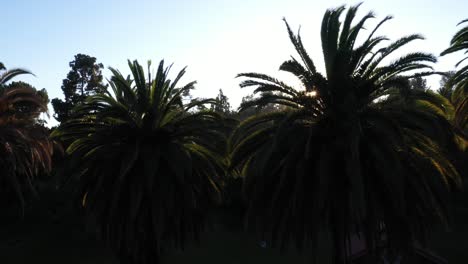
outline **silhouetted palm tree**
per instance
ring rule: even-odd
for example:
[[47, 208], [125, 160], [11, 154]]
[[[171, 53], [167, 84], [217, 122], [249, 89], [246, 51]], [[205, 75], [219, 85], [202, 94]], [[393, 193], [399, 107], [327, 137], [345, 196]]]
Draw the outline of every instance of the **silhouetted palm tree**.
[[[317, 249], [319, 234], [325, 230], [331, 234], [335, 264], [349, 261], [346, 256], [350, 254], [350, 238], [359, 233], [374, 254], [382, 241], [386, 248], [400, 252], [410, 249], [413, 241], [425, 242], [428, 228], [434, 220], [447, 220], [445, 203], [446, 185], [459, 180], [457, 173], [425, 128], [427, 121], [441, 117], [431, 111], [425, 111], [418, 107], [403, 107], [398, 101], [414, 102], [411, 96], [402, 94], [409, 88], [408, 78], [428, 75], [434, 72], [412, 72], [416, 70], [432, 70], [430, 63], [437, 61], [433, 55], [417, 52], [404, 55], [387, 64], [383, 61], [400, 48], [413, 40], [422, 39], [421, 35], [410, 35], [378, 49], [386, 37], [374, 35], [378, 28], [392, 17], [386, 17], [365, 37], [359, 35], [366, 21], [375, 16], [371, 12], [352, 26], [359, 5], [349, 8], [344, 20], [340, 22], [344, 7], [327, 10], [322, 21], [321, 36], [326, 75], [319, 73], [304, 47], [299, 34], [295, 35], [286, 22], [290, 39], [299, 55], [301, 62], [293, 58], [283, 63], [279, 69], [296, 75], [305, 90], [298, 90], [272, 77], [256, 73], [243, 73], [238, 76], [249, 78], [241, 83], [241, 87], [255, 86], [260, 96], [243, 107], [271, 104], [283, 106], [282, 110], [252, 117], [242, 122], [231, 138], [231, 168], [242, 168], [245, 179], [245, 191], [249, 205], [248, 216], [262, 236], [273, 243], [285, 246], [292, 242], [300, 249], [306, 244]], [[361, 45], [356, 42], [358, 38], [365, 40]]]
[[[38, 92], [33, 88], [15, 83], [11, 85], [5, 86], [6, 82], [13, 77], [28, 72], [16, 69], [4, 72], [0, 74], [0, 167], [1, 174], [0, 181], [0, 188], [2, 193], [14, 192], [23, 207], [25, 200], [25, 193], [35, 193], [33, 181], [33, 177], [39, 173], [48, 173], [51, 168], [51, 159], [53, 147], [51, 143], [48, 139], [48, 131], [42, 126], [38, 124], [38, 120], [39, 114], [47, 111], [47, 103]], [[4, 65], [0, 65], [2, 69], [5, 70]], [[30, 190], [25, 192], [25, 187]]]
[[211, 111], [194, 112], [193, 109], [200, 105], [213, 102], [213, 100], [194, 101], [188, 104], [183, 104], [181, 95], [191, 89], [195, 82], [191, 82], [180, 88], [176, 87], [185, 70], [180, 71], [172, 82], [168, 77], [170, 67], [165, 68], [162, 60], [155, 77], [151, 78], [149, 63], [147, 79], [142, 67], [136, 62], [128, 61], [133, 77], [124, 78], [120, 72], [111, 68], [113, 75], [110, 82], [112, 91], [91, 96], [84, 105], [78, 108], [76, 116], [56, 131], [54, 135], [66, 140], [71, 139], [75, 140], [66, 151], [71, 155], [73, 167], [81, 173], [82, 193], [82, 206], [95, 217], [103, 235], [118, 254], [122, 263], [157, 263], [162, 251], [170, 248], [183, 249], [188, 240], [197, 239], [202, 228], [206, 211], [210, 203], [218, 199], [219, 177], [223, 171], [221, 159], [215, 150], [216, 144], [222, 140], [222, 135], [219, 131], [218, 114]]
[[[447, 84], [449, 86], [453, 86], [453, 91], [450, 99], [455, 109], [453, 120], [455, 127], [459, 129], [460, 132], [464, 133], [465, 138], [468, 139], [468, 65], [465, 65], [457, 71], [455, 73], [450, 79]], [[465, 55], [468, 50], [468, 24], [464, 24], [466, 25], [456, 33], [451, 40], [450, 47], [441, 53], [441, 56], [460, 51], [465, 51]], [[463, 62], [467, 60], [468, 56], [466, 56], [456, 64], [456, 67], [460, 66]], [[468, 22], [468, 18], [457, 24], [460, 25]]]

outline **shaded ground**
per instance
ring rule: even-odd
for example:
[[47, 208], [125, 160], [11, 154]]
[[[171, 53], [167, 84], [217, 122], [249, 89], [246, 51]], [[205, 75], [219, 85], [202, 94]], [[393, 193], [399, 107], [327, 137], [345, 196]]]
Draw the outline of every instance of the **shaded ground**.
[[[65, 263], [78, 264], [117, 264], [118, 262], [107, 248], [91, 235], [87, 234], [84, 229], [80, 227], [78, 222], [52, 223], [25, 220], [17, 223], [2, 224], [0, 235], [0, 264], [19, 264], [34, 263], [61, 264]], [[182, 253], [175, 252], [164, 258], [164, 263], [221, 263], [230, 264], [241, 263], [245, 264], [254, 263], [310, 263], [310, 257], [293, 253], [283, 254], [275, 250], [261, 247], [255, 239], [243, 233], [237, 232], [221, 231], [219, 232], [207, 232], [203, 237], [203, 244], [190, 246]]]
[[[33, 207], [26, 210], [25, 217], [19, 221], [18, 210], [4, 212], [7, 216], [0, 219], [0, 264], [25, 264], [34, 263], [61, 264], [65, 263], [76, 264], [117, 264], [118, 262], [113, 256], [110, 250], [90, 232], [86, 232], [84, 221], [75, 213], [63, 209], [66, 205], [53, 205], [52, 200], [61, 200], [56, 197], [46, 197], [40, 202], [36, 203]], [[184, 252], [174, 252], [165, 257], [163, 263], [218, 263], [233, 264], [238, 263], [249, 264], [268, 263], [272, 264], [281, 263], [310, 263], [310, 257], [305, 254], [301, 255], [293, 252], [287, 253], [281, 253], [277, 250], [261, 247], [259, 242], [254, 237], [242, 232], [229, 231], [225, 228], [219, 228], [215, 230], [223, 229], [223, 231], [207, 231], [202, 237], [202, 243], [198, 245], [189, 245]], [[61, 213], [56, 213], [51, 207], [60, 209]]]
[[17, 209], [6, 210], [3, 206], [2, 215], [0, 219], [0, 263], [5, 264], [23, 264], [36, 263], [40, 264], [44, 263], [53, 264], [63, 263], [78, 264], [112, 264], [117, 263], [109, 251], [91, 235], [85, 231], [85, 226], [81, 218], [70, 210], [64, 209], [71, 207], [66, 203], [67, 197], [59, 197], [54, 194], [41, 196], [41, 201], [36, 201], [31, 204], [29, 208], [26, 208], [24, 217], [21, 217], [21, 212]]
[[434, 251], [435, 252], [442, 257], [444, 257], [450, 263], [457, 263], [463, 264], [468, 263], [468, 208], [464, 207], [455, 208], [453, 215], [453, 228], [449, 231], [445, 231], [441, 230], [434, 233], [431, 240], [430, 244]]
[[[77, 264], [117, 264], [118, 262], [107, 248], [86, 231], [80, 218], [70, 214], [66, 217], [58, 217], [43, 207], [38, 206], [37, 210], [31, 210], [22, 221], [13, 221], [13, 217], [3, 217], [0, 221], [0, 264], [23, 264], [35, 263], [60, 264], [64, 263]], [[254, 237], [241, 232], [224, 231], [208, 232], [203, 236], [202, 244], [195, 246], [190, 246], [182, 253], [173, 253], [164, 258], [164, 263], [201, 263], [208, 264], [213, 263], [234, 264], [267, 263], [271, 264], [282, 263], [311, 263], [311, 257], [308, 253], [300, 255], [294, 252], [281, 253], [277, 250], [261, 247], [259, 243]], [[447, 232], [437, 231], [433, 237], [431, 244], [434, 252], [447, 259], [451, 263], [468, 263], [468, 208], [458, 208], [455, 212], [453, 231]], [[319, 259], [318, 263], [326, 263], [323, 259]]]

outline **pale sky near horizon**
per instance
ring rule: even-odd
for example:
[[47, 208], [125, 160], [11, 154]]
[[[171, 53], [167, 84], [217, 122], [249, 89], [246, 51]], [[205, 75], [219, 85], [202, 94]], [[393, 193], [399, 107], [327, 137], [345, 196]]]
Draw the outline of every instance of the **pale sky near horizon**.
[[[190, 1], [184, 0], [162, 1], [140, 0], [127, 1], [119, 0], [0, 0], [0, 8], [3, 39], [0, 43], [0, 60], [8, 68], [21, 67], [32, 71], [37, 77], [22, 76], [15, 79], [28, 82], [37, 88], [46, 88], [50, 98], [62, 97], [61, 84], [70, 69], [68, 65], [78, 52], [96, 57], [105, 66], [104, 77], [110, 77], [109, 66], [119, 69], [125, 74], [129, 73], [127, 59], [137, 59], [144, 65], [150, 58], [156, 66], [161, 58], [168, 63], [174, 63], [172, 74], [188, 65], [186, 76], [180, 82], [198, 81], [194, 96], [215, 97], [221, 87], [229, 98], [232, 106], [237, 107], [242, 97], [252, 91], [238, 88], [239, 79], [235, 79], [236, 74], [251, 71], [270, 74], [282, 78], [289, 78], [277, 72], [279, 65], [291, 55], [296, 55], [288, 37], [282, 18], [286, 18], [295, 31], [301, 25], [301, 34], [306, 48], [319, 69], [323, 68], [320, 39], [320, 27], [322, 16], [326, 9], [344, 4], [353, 5], [359, 1], [312, 1], [298, 0], [278, 1], [254, 0], [220, 1], [210, 0]], [[387, 15], [393, 15], [394, 19], [386, 23], [380, 33], [393, 39], [413, 33], [419, 33], [425, 36], [426, 40], [414, 42], [402, 51], [425, 51], [437, 55], [448, 46], [451, 38], [458, 28], [457, 23], [468, 17], [468, 1], [426, 1], [420, 0], [408, 1], [396, 0], [390, 1], [368, 0], [360, 8], [358, 19], [372, 9], [378, 17], [370, 22], [368, 28]], [[443, 71], [454, 69], [454, 65], [462, 55], [441, 56], [434, 69]], [[430, 77], [429, 82], [432, 88], [437, 88], [439, 77]], [[57, 124], [52, 116], [48, 124]]]

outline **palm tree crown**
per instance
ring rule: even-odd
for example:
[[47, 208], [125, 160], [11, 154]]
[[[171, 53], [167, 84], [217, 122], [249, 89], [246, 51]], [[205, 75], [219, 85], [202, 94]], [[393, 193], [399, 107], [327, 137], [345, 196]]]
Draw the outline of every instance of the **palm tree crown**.
[[434, 103], [424, 97], [402, 96], [409, 88], [408, 79], [433, 74], [431, 64], [437, 60], [433, 55], [419, 52], [406, 54], [386, 64], [385, 60], [403, 46], [423, 37], [417, 34], [407, 36], [382, 47], [387, 38], [374, 34], [390, 17], [384, 17], [359, 45], [357, 40], [366, 22], [375, 16], [370, 12], [353, 25], [359, 5], [348, 9], [343, 21], [339, 21], [346, 7], [327, 10], [322, 21], [321, 36], [326, 75], [318, 72], [313, 61], [306, 52], [299, 34], [294, 34], [286, 21], [287, 31], [300, 59], [292, 58], [281, 65], [279, 69], [297, 76], [305, 90], [298, 90], [270, 76], [256, 73], [243, 73], [238, 76], [248, 78], [241, 83], [241, 87], [253, 87], [260, 96], [243, 107], [258, 105], [275, 104], [282, 106], [279, 111], [256, 116], [243, 121], [231, 138], [231, 168], [241, 168], [245, 177], [245, 192], [249, 206], [248, 217], [262, 235], [275, 244], [287, 245], [292, 240], [299, 249], [309, 242], [316, 248], [319, 235], [325, 229], [332, 237], [335, 262], [346, 262], [350, 248], [349, 239], [356, 234], [363, 236], [369, 250], [374, 251], [381, 245], [384, 233], [385, 247], [402, 252], [415, 240], [424, 242], [427, 228], [433, 219], [446, 219], [444, 200], [446, 192], [445, 185], [458, 180], [456, 171], [444, 156], [426, 128], [429, 121], [440, 126], [449, 125], [434, 111], [423, 111], [421, 107], [412, 107], [411, 104]]
[[[5, 70], [0, 76], [0, 169], [2, 172], [0, 179], [0, 188], [3, 194], [6, 188], [6, 193], [14, 192], [22, 207], [25, 202], [25, 193], [35, 193], [35, 189], [33, 186], [33, 177], [39, 173], [45, 172], [46, 173], [51, 170], [51, 164], [53, 145], [48, 139], [48, 131], [42, 126], [38, 125], [38, 118], [40, 114], [47, 111], [47, 103], [35, 89], [31, 87], [21, 85], [21, 83], [13, 83], [7, 86], [6, 82], [12, 78], [20, 74], [29, 73], [19, 69], [7, 71], [0, 62], [0, 69]], [[25, 191], [24, 187], [30, 191]]]
[[79, 107], [76, 114], [71, 121], [65, 123], [54, 135], [66, 140], [73, 140], [67, 151], [72, 157], [71, 164], [81, 164], [75, 166], [81, 173], [83, 207], [97, 219], [101, 231], [119, 255], [122, 262], [139, 263], [156, 263], [163, 250], [173, 248], [183, 248], [187, 240], [198, 237], [207, 207], [212, 202], [218, 199], [219, 176], [222, 171], [221, 160], [215, 150], [217, 146], [212, 142], [220, 142], [223, 138], [218, 129], [218, 114], [209, 111], [195, 112], [191, 109], [213, 101], [205, 100], [184, 104], [181, 95], [194, 87], [195, 81], [178, 88], [178, 82], [186, 72], [183, 68], [172, 82], [168, 77], [170, 67], [165, 68], [162, 60], [155, 76], [151, 76], [149, 62], [147, 78], [138, 61], [128, 62], [133, 76], [123, 77], [119, 71], [111, 68], [113, 75], [110, 81], [111, 91], [91, 96], [86, 103]]
[[[455, 126], [464, 136], [466, 141], [468, 142], [468, 65], [465, 65], [455, 72], [451, 78], [449, 79], [448, 86], [453, 86], [453, 91], [451, 95], [451, 100], [455, 110], [453, 121]], [[454, 35], [450, 43], [450, 47], [441, 53], [441, 56], [465, 50], [465, 55], [468, 51], [468, 24], [464, 24], [466, 25]], [[456, 64], [456, 68], [464, 63], [468, 59], [467, 55]], [[457, 25], [461, 25], [468, 22], [466, 18]]]

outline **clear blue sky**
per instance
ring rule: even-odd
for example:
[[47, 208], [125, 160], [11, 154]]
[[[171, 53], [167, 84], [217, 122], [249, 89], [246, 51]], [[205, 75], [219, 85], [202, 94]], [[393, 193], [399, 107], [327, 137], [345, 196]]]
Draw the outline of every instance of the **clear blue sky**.
[[[232, 105], [237, 106], [243, 95], [249, 92], [238, 87], [239, 80], [234, 78], [237, 73], [252, 71], [272, 74], [281, 78], [289, 78], [278, 73], [278, 65], [294, 53], [281, 19], [285, 16], [295, 30], [301, 25], [301, 31], [305, 45], [313, 59], [320, 65], [322, 61], [319, 31], [322, 15], [326, 9], [343, 4], [352, 5], [357, 1], [320, 1], [290, 0], [286, 1], [246, 0], [229, 1], [223, 0], [201, 0], [197, 1], [177, 0], [168, 1], [146, 0], [0, 0], [2, 40], [0, 44], [0, 59], [8, 68], [19, 67], [31, 70], [37, 77], [21, 77], [17, 79], [29, 82], [37, 88], [47, 88], [50, 98], [62, 97], [60, 86], [69, 69], [68, 64], [78, 52], [94, 56], [107, 67], [112, 66], [128, 74], [126, 59], [138, 59], [142, 63], [150, 59], [156, 62], [163, 58], [168, 62], [174, 62], [174, 71], [188, 65], [188, 73], [182, 81], [198, 80], [198, 85], [194, 95], [213, 98], [220, 87], [229, 96]], [[372, 9], [380, 19], [389, 14], [396, 18], [388, 22], [381, 32], [393, 39], [411, 33], [422, 33], [427, 39], [413, 44], [405, 51], [414, 50], [426, 51], [438, 54], [448, 46], [450, 39], [457, 29], [456, 24], [468, 16], [468, 1], [393, 0], [389, 1], [367, 0], [360, 9], [360, 16]], [[440, 58], [436, 70], [451, 70], [459, 55]], [[438, 83], [438, 78], [428, 80], [433, 89]], [[103, 74], [108, 77], [110, 72], [106, 69]]]

